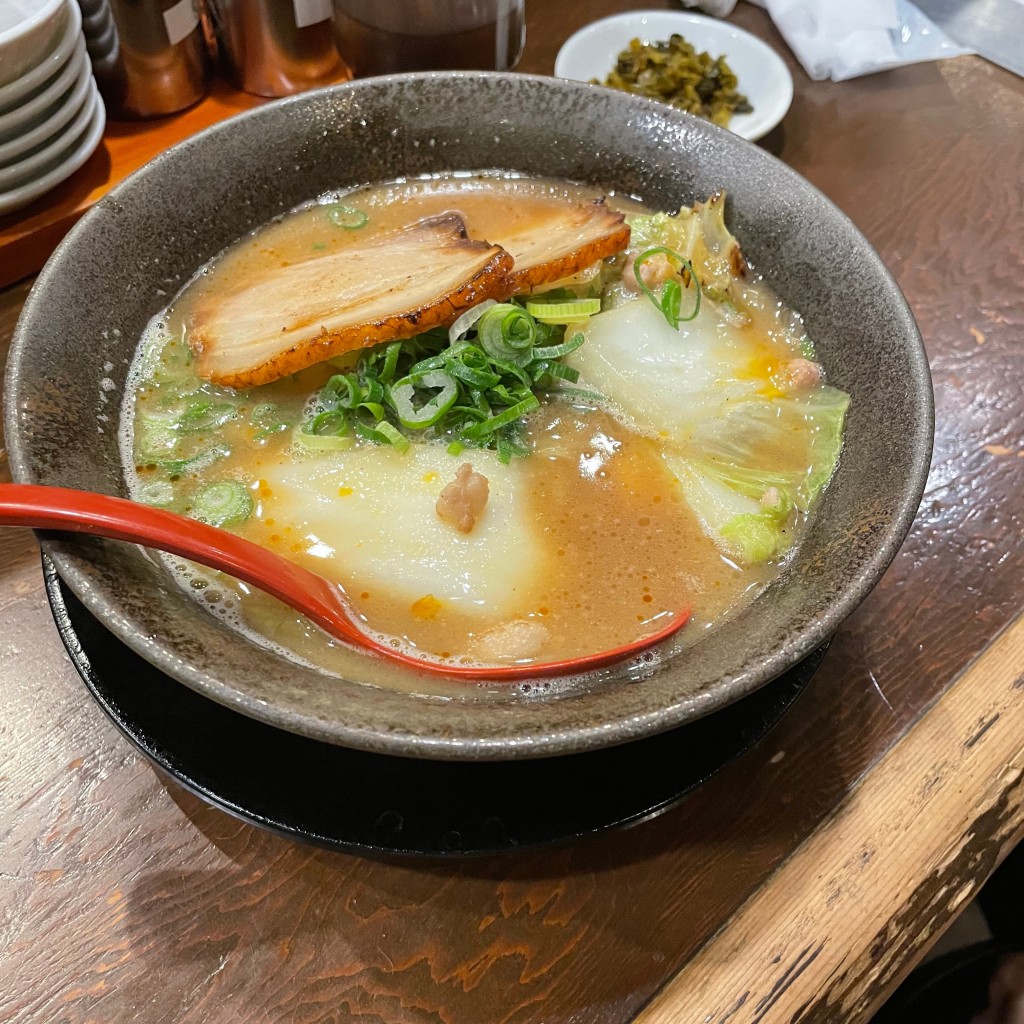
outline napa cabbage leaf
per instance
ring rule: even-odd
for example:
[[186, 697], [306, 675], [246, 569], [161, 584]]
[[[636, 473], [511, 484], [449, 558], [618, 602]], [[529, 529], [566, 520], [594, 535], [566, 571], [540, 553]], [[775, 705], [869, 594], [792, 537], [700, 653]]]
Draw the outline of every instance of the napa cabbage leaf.
[[753, 339], [710, 306], [675, 331], [648, 301], [641, 299], [593, 317], [586, 328], [587, 342], [566, 360], [578, 370], [587, 386], [608, 397], [621, 417], [660, 439], [662, 456], [705, 533], [729, 556], [748, 565], [781, 557], [792, 544], [794, 521], [809, 510], [833, 475], [839, 457], [849, 396], [836, 388], [823, 385], [803, 392], [782, 392], [771, 379], [772, 368]]
[[690, 262], [704, 290], [728, 292], [733, 280], [746, 272], [746, 264], [738, 242], [725, 225], [725, 192], [716, 192], [703, 203], [697, 202], [690, 208], [684, 207], [676, 214], [633, 215], [626, 218], [631, 230], [630, 251], [638, 253], [655, 246], [666, 246]]

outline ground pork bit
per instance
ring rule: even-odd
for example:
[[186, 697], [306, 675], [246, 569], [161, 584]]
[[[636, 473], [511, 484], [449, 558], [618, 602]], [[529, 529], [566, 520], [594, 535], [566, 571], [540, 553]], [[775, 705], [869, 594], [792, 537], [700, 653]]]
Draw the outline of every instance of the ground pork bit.
[[[660, 253], [641, 264], [639, 273], [645, 285], [652, 290], [678, 274], [676, 269], [667, 257]], [[627, 290], [639, 293], [640, 289], [635, 270], [635, 255], [628, 257], [623, 269], [622, 284]]]
[[489, 495], [488, 479], [480, 473], [474, 472], [471, 464], [465, 462], [457, 471], [455, 480], [445, 486], [436, 503], [436, 511], [440, 519], [464, 533], [471, 532], [486, 506]]
[[788, 361], [782, 368], [781, 383], [786, 390], [799, 391], [808, 390], [818, 385], [822, 379], [822, 370], [818, 364], [802, 357]]

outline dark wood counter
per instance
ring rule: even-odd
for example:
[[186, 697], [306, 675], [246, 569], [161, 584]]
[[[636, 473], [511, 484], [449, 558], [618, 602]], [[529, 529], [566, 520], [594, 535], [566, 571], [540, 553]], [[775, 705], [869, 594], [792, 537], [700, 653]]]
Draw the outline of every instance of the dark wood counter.
[[[459, 863], [389, 863], [307, 849], [238, 822], [165, 781], [123, 740], [90, 698], [62, 650], [43, 593], [37, 546], [27, 530], [0, 530], [0, 1020], [37, 1024], [249, 1024], [260, 1021], [300, 1024], [606, 1024], [719, 1021], [740, 1024], [865, 1021], [1024, 832], [1020, 777], [1024, 767], [1024, 296], [1024, 80], [974, 57], [910, 67], [840, 84], [810, 82], [761, 11], [741, 3], [732, 20], [765, 39], [790, 62], [797, 87], [792, 110], [763, 144], [820, 188], [865, 232], [894, 273], [915, 311], [932, 361], [938, 421], [933, 469], [916, 527], [882, 583], [840, 631], [808, 693], [767, 740], [670, 811], [641, 825], [550, 851]], [[524, 71], [550, 73], [557, 48], [581, 23], [636, 3], [531, 2]], [[0, 293], [0, 359], [28, 288], [24, 282]]]

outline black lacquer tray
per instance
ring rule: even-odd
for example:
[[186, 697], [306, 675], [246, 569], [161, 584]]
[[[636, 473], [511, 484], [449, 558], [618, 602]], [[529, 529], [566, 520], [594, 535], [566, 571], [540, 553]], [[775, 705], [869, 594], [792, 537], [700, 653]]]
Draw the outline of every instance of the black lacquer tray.
[[594, 752], [529, 761], [467, 763], [408, 759], [364, 752], [316, 741], [272, 727], [211, 701], [164, 675], [109, 633], [65, 587], [50, 562], [43, 557], [46, 588], [56, 624], [73, 663], [99, 704], [119, 729], [148, 758], [181, 785], [222, 810], [284, 836], [350, 852], [444, 857], [491, 854], [564, 842], [614, 826], [636, 822], [664, 810], [750, 748], [775, 725], [809, 683], [827, 649], [826, 644], [787, 673], [730, 707], [671, 732]]

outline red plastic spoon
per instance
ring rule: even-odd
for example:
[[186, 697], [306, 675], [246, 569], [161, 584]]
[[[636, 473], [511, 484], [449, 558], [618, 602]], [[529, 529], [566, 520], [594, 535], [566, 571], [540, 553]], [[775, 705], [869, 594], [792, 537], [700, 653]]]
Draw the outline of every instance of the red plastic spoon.
[[183, 516], [124, 499], [85, 491], [36, 485], [0, 484], [0, 525], [25, 526], [40, 529], [86, 533], [139, 544], [169, 552], [224, 572], [267, 592], [299, 612], [333, 636], [420, 671], [465, 678], [497, 680], [579, 673], [625, 659], [666, 639], [680, 629], [689, 618], [689, 609], [681, 611], [657, 632], [614, 649], [554, 662], [493, 666], [448, 664], [424, 660], [398, 650], [362, 631], [342, 587], [250, 541]]

